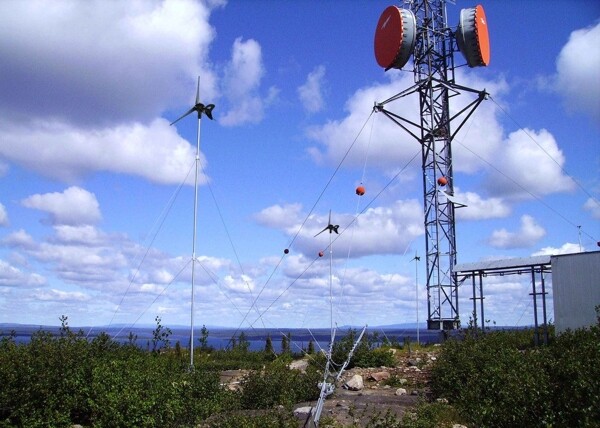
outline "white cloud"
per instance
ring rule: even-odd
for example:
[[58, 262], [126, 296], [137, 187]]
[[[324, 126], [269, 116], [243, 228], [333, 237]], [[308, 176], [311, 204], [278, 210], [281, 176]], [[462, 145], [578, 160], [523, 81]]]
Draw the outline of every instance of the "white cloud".
[[94, 194], [78, 187], [70, 187], [61, 193], [57, 193], [35, 194], [21, 201], [23, 206], [44, 211], [48, 213], [52, 224], [67, 225], [73, 225], [92, 224], [97, 222], [101, 219], [101, 215], [98, 202]]
[[251, 293], [255, 290], [256, 286], [252, 278], [246, 275], [232, 276], [234, 275], [226, 275], [223, 279], [223, 283], [226, 289], [232, 292], [239, 293]]
[[50, 239], [54, 243], [58, 243], [70, 245], [96, 246], [101, 245], [105, 245], [109, 242], [111, 238], [95, 227], [89, 224], [77, 225], [59, 224], [54, 226], [55, 235]]
[[[74, 127], [66, 123], [36, 121], [28, 126], [0, 124], [0, 155], [46, 176], [66, 181], [72, 181], [97, 171], [106, 171], [136, 175], [158, 183], [175, 184], [181, 183], [189, 172], [195, 157], [195, 151], [189, 143], [177, 134], [176, 128], [169, 126], [165, 119], [156, 119], [148, 126], [137, 123], [122, 125], [113, 128], [85, 129]], [[206, 166], [206, 160], [201, 156], [201, 162]], [[206, 177], [202, 176], [200, 180], [205, 181]]]
[[297, 89], [300, 100], [307, 111], [311, 113], [318, 112], [323, 109], [324, 103], [322, 88], [324, 78], [326, 70], [324, 66], [320, 65], [315, 68], [312, 72], [310, 72], [305, 83]]
[[176, 0], [132, 2], [78, 1], [45, 2], [41, 0], [23, 1], [0, 1], [0, 75], [4, 76], [0, 84], [0, 110], [5, 114], [10, 111], [11, 119], [33, 117], [59, 118], [77, 124], [103, 124], [147, 119], [158, 115], [167, 108], [187, 103], [190, 98], [189, 88], [198, 75], [202, 75], [202, 93], [212, 97], [216, 94], [214, 74], [206, 64], [209, 47], [216, 34], [208, 22], [212, 7], [218, 6], [224, 2], [207, 3], [189, 0]]
[[45, 285], [46, 279], [42, 276], [36, 273], [26, 273], [2, 260], [0, 260], [0, 287], [23, 287], [27, 288], [32, 287], [37, 287]]
[[[376, 254], [403, 254], [416, 237], [423, 234], [422, 205], [415, 200], [399, 201], [388, 207], [381, 206], [368, 209], [358, 217], [344, 213], [333, 213], [331, 219], [332, 223], [339, 226], [338, 233], [332, 235], [334, 241], [335, 257], [346, 257], [349, 253], [352, 258]], [[326, 249], [329, 245], [329, 235], [327, 231], [316, 237], [314, 236], [320, 232], [329, 224], [329, 214], [321, 215], [313, 214], [307, 219], [300, 231], [300, 227], [305, 217], [299, 211], [301, 207], [297, 205], [280, 206], [276, 205], [265, 209], [256, 216], [262, 223], [268, 226], [281, 229], [289, 235], [297, 235], [294, 246], [310, 259], [316, 257], [320, 251]]]
[[550, 247], [545, 247], [538, 251], [532, 254], [534, 256], [549, 255], [555, 255], [568, 254], [579, 253], [581, 249], [580, 248], [579, 244], [571, 243], [564, 243], [560, 248]]
[[9, 218], [5, 208], [3, 204], [1, 202], [0, 204], [0, 226], [8, 226], [9, 224]]
[[266, 208], [262, 210], [254, 216], [258, 223], [270, 227], [278, 229], [283, 229], [288, 231], [288, 233], [293, 233], [294, 229], [302, 220], [301, 216], [302, 214], [302, 205], [297, 203], [298, 204], [274, 205]]
[[3, 238], [2, 243], [10, 247], [14, 248], [27, 249], [35, 247], [36, 243], [32, 236], [22, 229], [19, 230], [8, 235], [7, 237]]
[[[398, 87], [411, 86], [413, 82], [410, 76], [391, 73], [389, 82], [374, 85], [357, 90], [347, 101], [344, 108], [348, 114], [342, 119], [330, 121], [323, 125], [314, 127], [307, 130], [308, 136], [321, 145], [309, 148], [309, 153], [317, 163], [336, 164], [346, 153], [352, 143], [356, 140], [353, 148], [345, 159], [345, 165], [352, 167], [363, 166], [366, 152], [369, 149], [369, 162], [373, 165], [377, 165], [383, 169], [392, 170], [404, 164], [420, 151], [417, 141], [380, 113], [375, 114], [371, 119], [376, 123], [368, 126], [369, 132], [360, 132], [373, 108], [374, 102], [380, 102], [390, 97]], [[418, 113], [418, 101], [412, 97], [405, 100], [398, 106], [397, 110], [388, 105], [388, 108], [398, 114], [408, 116], [411, 120], [416, 120]]]
[[600, 85], [598, 81], [598, 71], [600, 67], [600, 27], [599, 22], [595, 26], [577, 30], [572, 32], [568, 41], [561, 51], [556, 61], [557, 72], [556, 89], [564, 97], [567, 107], [575, 112], [580, 112], [589, 116], [595, 123], [600, 125]]
[[585, 203], [583, 207], [586, 211], [589, 211], [592, 217], [596, 219], [600, 219], [600, 203], [597, 199], [593, 198], [590, 197]]
[[521, 225], [519, 230], [515, 232], [510, 232], [505, 229], [495, 230], [489, 240], [490, 245], [496, 248], [502, 248], [509, 249], [529, 247], [533, 246], [540, 239], [546, 234], [544, 228], [537, 224], [531, 215], [523, 215], [520, 220]]
[[271, 88], [267, 96], [261, 95], [259, 91], [261, 81], [265, 73], [262, 57], [262, 52], [260, 44], [252, 39], [245, 41], [238, 37], [234, 42], [231, 60], [225, 70], [222, 93], [227, 97], [229, 108], [219, 119], [219, 123], [228, 126], [235, 126], [247, 123], [258, 123], [264, 118], [264, 107], [271, 102], [278, 92], [275, 88]]
[[565, 162], [565, 156], [558, 146], [552, 134], [543, 129], [538, 132], [527, 129], [521, 129], [510, 134], [504, 143], [504, 147], [497, 157], [502, 159], [502, 164], [497, 167], [500, 172], [493, 171], [487, 179], [487, 186], [495, 194], [520, 198], [530, 198], [574, 189], [574, 183], [570, 177], [564, 174], [563, 169]]
[[[345, 107], [347, 114], [343, 119], [332, 121], [317, 127], [313, 127], [307, 131], [309, 137], [321, 144], [308, 150], [317, 163], [337, 163], [344, 156], [356, 138], [356, 142], [344, 161], [345, 166], [363, 166], [367, 150], [369, 165], [374, 165], [388, 173], [407, 163], [420, 149], [416, 139], [380, 112], [373, 115], [373, 124], [360, 131], [373, 108], [375, 102], [381, 103], [399, 92], [397, 88], [408, 89], [414, 85], [413, 75], [391, 71], [386, 74], [389, 81], [372, 85], [358, 90], [347, 100]], [[480, 158], [489, 159], [502, 143], [502, 129], [496, 117], [499, 111], [497, 105], [485, 100], [477, 109], [475, 114], [476, 120], [471, 119], [457, 135], [453, 151], [455, 171], [472, 173], [487, 166]], [[408, 120], [418, 123], [420, 110], [418, 94], [412, 94], [386, 104], [385, 109]], [[505, 80], [491, 81], [483, 81], [470, 74], [461, 74], [461, 83], [479, 90], [486, 88], [488, 92], [499, 98], [508, 89]], [[456, 114], [469, 103], [478, 98], [476, 94], [465, 92], [461, 95], [454, 97], [451, 107], [451, 114]], [[421, 130], [401, 122], [419, 138]], [[455, 130], [464, 116], [459, 116], [450, 126]], [[413, 168], [421, 167], [418, 162], [413, 162]]]
[[455, 189], [455, 196], [457, 200], [466, 205], [467, 206], [456, 210], [456, 218], [459, 220], [477, 220], [495, 218], [500, 218], [508, 216], [511, 212], [510, 208], [503, 199], [494, 197], [486, 199], [484, 199], [479, 195], [473, 192], [468, 192], [462, 193]]
[[80, 292], [72, 292], [55, 289], [51, 289], [49, 290], [40, 290], [34, 293], [34, 297], [39, 300], [44, 301], [72, 302], [83, 302], [88, 301], [92, 298], [90, 296], [84, 293]]

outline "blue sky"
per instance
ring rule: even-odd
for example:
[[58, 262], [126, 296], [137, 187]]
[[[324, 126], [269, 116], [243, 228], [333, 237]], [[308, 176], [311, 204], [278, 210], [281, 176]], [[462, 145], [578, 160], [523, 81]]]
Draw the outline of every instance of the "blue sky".
[[[148, 324], [159, 314], [166, 326], [189, 324], [193, 209], [193, 172], [197, 123], [192, 116], [168, 126], [194, 103], [197, 75], [201, 78], [201, 101], [216, 104], [214, 121], [202, 120], [195, 324], [253, 327], [310, 327], [330, 325], [330, 288], [335, 323], [376, 325], [415, 322], [417, 289], [421, 321], [426, 320], [425, 265], [410, 260], [424, 251], [421, 175], [417, 143], [382, 115], [370, 114], [374, 104], [412, 86], [412, 62], [402, 70], [383, 71], [374, 60], [373, 43], [375, 24], [390, 1], [142, 1], [138, 2], [64, 1], [6, 1], [0, 5], [0, 322], [58, 324], [60, 315], [68, 315], [71, 325]], [[490, 93], [453, 143], [455, 192], [468, 206], [457, 211], [458, 262], [598, 250], [600, 235], [600, 6], [597, 1], [529, 1], [483, 2], [490, 30], [491, 62], [487, 69], [459, 68], [457, 83]], [[486, 283], [486, 318], [502, 325], [528, 325], [533, 321], [529, 281], [504, 276]], [[329, 211], [344, 233], [333, 245], [332, 258], [316, 256], [329, 242], [327, 234], [313, 236], [327, 225]], [[389, 109], [412, 118], [418, 114], [417, 99], [390, 104]], [[460, 10], [476, 4], [458, 0], [448, 6], [449, 23], [456, 26]], [[461, 308], [470, 308], [469, 290], [460, 290]], [[362, 182], [368, 192], [357, 198], [355, 187]]]

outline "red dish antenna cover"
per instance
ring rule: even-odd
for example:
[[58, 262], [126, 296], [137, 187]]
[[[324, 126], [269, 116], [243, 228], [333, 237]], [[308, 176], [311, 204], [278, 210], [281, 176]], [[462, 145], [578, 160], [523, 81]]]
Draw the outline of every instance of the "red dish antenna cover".
[[488, 66], [490, 61], [490, 45], [487, 21], [483, 7], [480, 4], [475, 7], [461, 10], [459, 25], [456, 32], [456, 36], [458, 47], [465, 58], [469, 67]]
[[405, 9], [401, 9], [395, 6], [389, 6], [384, 10], [379, 19], [376, 29], [374, 43], [375, 56], [378, 64], [387, 70], [391, 68], [402, 68], [408, 61], [413, 51], [416, 38], [416, 20], [412, 11]]

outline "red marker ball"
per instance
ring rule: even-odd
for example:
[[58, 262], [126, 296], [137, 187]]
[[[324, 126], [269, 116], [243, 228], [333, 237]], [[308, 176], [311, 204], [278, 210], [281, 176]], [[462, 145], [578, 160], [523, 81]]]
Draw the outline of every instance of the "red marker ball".
[[356, 194], [360, 196], [363, 196], [366, 192], [366, 191], [365, 187], [361, 185], [356, 188]]
[[318, 257], [323, 257], [324, 255], [324, 254], [321, 250], [318, 255], [320, 256]]
[[443, 186], [445, 186], [448, 182], [447, 178], [445, 177], [439, 177], [437, 181], [438, 185]]

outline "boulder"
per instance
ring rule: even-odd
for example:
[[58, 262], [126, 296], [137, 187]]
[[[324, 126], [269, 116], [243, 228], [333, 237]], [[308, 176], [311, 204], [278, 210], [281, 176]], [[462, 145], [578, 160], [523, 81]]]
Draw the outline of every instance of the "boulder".
[[399, 396], [403, 395], [407, 395], [407, 390], [403, 388], [398, 388], [395, 393], [395, 395]]
[[361, 375], [355, 375], [347, 381], [343, 386], [345, 388], [352, 391], [359, 391], [363, 389], [364, 388], [364, 384], [363, 379]]
[[371, 379], [377, 382], [391, 378], [390, 377], [390, 373], [387, 371], [381, 371], [379, 372], [371, 373], [369, 377]]
[[305, 373], [307, 368], [309, 364], [307, 360], [294, 360], [296, 361], [292, 361], [289, 365], [289, 368], [301, 371], [303, 373]]
[[313, 407], [309, 406], [303, 406], [305, 407], [300, 407], [295, 409], [293, 412], [294, 416], [301, 419], [306, 418], [309, 414], [313, 412]]

